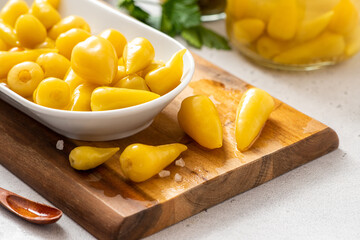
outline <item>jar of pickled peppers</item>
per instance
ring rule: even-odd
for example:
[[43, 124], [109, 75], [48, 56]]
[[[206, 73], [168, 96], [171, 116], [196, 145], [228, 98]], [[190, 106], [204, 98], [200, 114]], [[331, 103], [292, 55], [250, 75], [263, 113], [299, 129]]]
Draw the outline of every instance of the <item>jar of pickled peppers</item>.
[[233, 46], [250, 59], [262, 65], [279, 69], [292, 70], [311, 70], [318, 69], [324, 66], [332, 65], [350, 58], [360, 50], [360, 0], [227, 0], [226, 14], [227, 18], [226, 22], [228, 35]]

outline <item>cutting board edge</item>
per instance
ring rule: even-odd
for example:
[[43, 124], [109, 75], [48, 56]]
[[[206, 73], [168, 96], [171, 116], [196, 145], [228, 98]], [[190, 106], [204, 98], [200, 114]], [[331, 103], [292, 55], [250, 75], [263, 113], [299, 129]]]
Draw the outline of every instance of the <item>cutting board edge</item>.
[[[278, 161], [284, 150], [280, 151], [276, 151], [264, 157], [263, 157], [218, 176], [169, 200], [161, 204], [158, 204], [126, 218], [124, 220], [117, 231], [117, 239], [136, 239], [149, 236], [163, 229], [171, 226], [208, 208], [216, 205], [237, 195], [252, 189], [277, 177], [329, 153], [337, 149], [339, 145], [339, 139], [337, 134], [331, 127], [326, 127], [325, 129], [300, 141], [286, 147], [285, 149], [305, 153], [304, 155], [296, 155], [305, 157], [294, 165], [289, 165], [276, 172], [272, 171], [270, 176], [267, 172], [274, 161]], [[236, 173], [242, 171], [244, 167], [249, 168], [249, 175], [255, 171], [259, 171], [259, 177], [251, 184], [231, 192], [227, 195], [217, 195], [213, 201], [198, 199], [195, 201], [191, 199], [192, 192], [198, 191], [203, 185], [207, 185], [212, 189], [220, 188], [222, 183], [227, 183], [223, 186], [237, 186], [226, 181], [236, 181], [237, 178]], [[146, 222], [155, 215], [162, 217], [165, 219], [172, 219], [172, 221], [168, 221], [165, 227], [164, 220], [158, 219], [156, 226], [152, 225], [150, 229], [143, 229], [139, 232], [139, 228], [134, 229], [134, 232], [130, 231], [123, 231], [123, 228], [131, 225], [135, 226], [141, 225], [142, 221]], [[190, 210], [187, 214], [178, 218], [175, 216], [171, 218], [161, 215], [169, 209], [173, 211], [167, 214], [172, 215], [176, 212], [178, 212], [176, 208], [179, 203], [174, 203], [178, 201], [182, 202], [185, 198], [185, 201], [195, 203], [188, 205]], [[313, 155], [307, 155], [305, 149], [308, 146], [321, 149]], [[322, 147], [321, 145], [324, 142], [328, 143]], [[207, 203], [203, 205], [198, 202]], [[277, 169], [272, 166], [272, 170]], [[217, 192], [211, 190], [208, 192]], [[247, 176], [242, 177], [247, 179]], [[312, 144], [316, 142], [319, 144]]]

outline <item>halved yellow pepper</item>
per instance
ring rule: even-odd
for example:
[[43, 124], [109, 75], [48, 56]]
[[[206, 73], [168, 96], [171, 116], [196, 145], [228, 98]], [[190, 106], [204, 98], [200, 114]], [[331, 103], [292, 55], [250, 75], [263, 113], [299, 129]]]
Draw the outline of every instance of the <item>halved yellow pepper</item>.
[[235, 134], [237, 145], [238, 150], [242, 152], [250, 148], [259, 136], [266, 122], [274, 108], [274, 100], [268, 93], [263, 90], [256, 88], [252, 88], [243, 94], [237, 109], [235, 127]]
[[91, 111], [91, 97], [93, 90], [99, 86], [93, 84], [87, 83], [83, 83], [78, 86], [74, 91], [72, 95], [70, 104], [69, 105], [69, 110], [72, 111]]
[[60, 79], [56, 78], [48, 78], [42, 81], [41, 81], [36, 90], [36, 92], [34, 95], [34, 102], [42, 106], [58, 109], [65, 109], [68, 105], [70, 101], [70, 89], [67, 83]]
[[68, 59], [61, 55], [57, 53], [47, 53], [39, 56], [36, 61], [42, 68], [43, 69], [45, 74], [45, 78], [50, 77], [54, 77], [58, 78], [63, 79], [65, 75], [68, 71], [70, 67], [70, 62]]
[[71, 56], [73, 48], [79, 43], [85, 40], [91, 36], [92, 35], [88, 32], [82, 29], [76, 28], [74, 28], [59, 35], [55, 42], [56, 48], [60, 51], [58, 52], [67, 58], [67, 59], [71, 59]]
[[1, 10], [0, 15], [0, 19], [1, 19], [12, 27], [16, 26], [15, 25], [15, 23], [18, 17], [29, 12], [29, 8], [27, 4], [24, 0], [9, 0]]
[[286, 64], [308, 64], [314, 61], [318, 61], [320, 59], [324, 60], [336, 57], [340, 57], [344, 52], [345, 48], [345, 44], [344, 37], [338, 34], [331, 33], [329, 32], [325, 32], [316, 38], [312, 40], [299, 45], [292, 48], [280, 54], [274, 58], [275, 62]]
[[182, 77], [183, 73], [183, 57], [187, 49], [182, 49], [173, 55], [169, 61], [167, 62], [165, 66], [156, 69], [150, 72], [145, 76], [145, 80], [147, 85], [151, 90], [151, 91], [156, 93], [160, 95], [163, 95], [169, 92], [175, 88], [181, 83], [180, 81]]
[[34, 15], [35, 17], [39, 19], [40, 22], [44, 25], [46, 29], [49, 29], [59, 22], [61, 20], [61, 16], [59, 13], [49, 2], [45, 1], [34, 1], [34, 3], [32, 4], [30, 13]]
[[46, 53], [53, 52], [57, 52], [57, 50], [55, 49], [37, 49], [33, 50], [29, 50], [13, 52], [0, 52], [0, 79], [2, 78], [6, 78], [7, 75], [10, 69], [17, 64], [22, 62], [29, 61], [36, 61], [36, 60], [41, 54]]
[[40, 44], [45, 41], [47, 34], [47, 32], [44, 26], [37, 18], [30, 14], [24, 14], [19, 17], [16, 22], [15, 27], [17, 38], [22, 46], [29, 48], [32, 48], [39, 44]]
[[181, 107], [178, 113], [178, 121], [181, 128], [192, 138], [198, 143], [202, 146], [209, 149], [213, 149], [222, 147], [223, 137], [223, 131], [221, 122], [216, 108], [214, 104], [207, 96], [203, 95], [196, 95], [187, 98], [182, 101]]
[[119, 148], [101, 148], [86, 146], [81, 146], [75, 148], [70, 152], [69, 159], [71, 167], [72, 167], [77, 170], [88, 170], [97, 167], [105, 162], [111, 158], [115, 153], [119, 151]]
[[117, 73], [118, 61], [115, 50], [111, 43], [107, 40], [103, 38], [97, 36], [93, 36], [88, 38], [84, 41], [77, 44], [73, 49], [71, 57], [71, 66], [74, 72], [82, 78], [92, 83], [100, 85], [107, 85], [111, 84]]
[[262, 20], [254, 18], [247, 18], [235, 22], [233, 26], [233, 35], [236, 41], [242, 44], [249, 44], [256, 40], [264, 31], [265, 27], [265, 23]]
[[78, 16], [71, 15], [62, 19], [52, 27], [48, 33], [48, 36], [54, 40], [56, 40], [59, 35], [71, 29], [75, 28], [79, 28], [91, 33], [91, 30], [89, 25], [88, 24], [82, 17]]
[[133, 144], [127, 147], [120, 156], [120, 162], [121, 168], [126, 177], [135, 182], [142, 182], [147, 180], [157, 174], [167, 166], [173, 162], [181, 153], [187, 150], [187, 146], [177, 143], [169, 144], [157, 146], [152, 146], [141, 144]]
[[340, 0], [340, 1], [334, 8], [334, 14], [329, 25], [329, 30], [339, 34], [347, 34], [351, 32], [356, 26], [358, 24], [359, 18], [359, 12], [358, 12], [356, 7], [352, 2], [351, 0]]
[[140, 37], [138, 37], [127, 43], [124, 49], [123, 54], [124, 61], [127, 75], [128, 74], [132, 74], [137, 72], [145, 68], [149, 65], [150, 65], [153, 60], [155, 56], [155, 52], [154, 48], [151, 43], [147, 39]]
[[309, 40], [310, 40], [318, 36], [329, 24], [335, 12], [331, 11], [330, 11], [316, 18], [303, 22], [299, 27], [298, 31], [296, 35], [296, 39], [303, 42]]
[[299, 8], [297, 0], [280, 0], [270, 17], [268, 26], [267, 30], [269, 35], [273, 38], [280, 40], [290, 40], [295, 36], [297, 29], [299, 18]]
[[0, 39], [1, 39], [10, 47], [14, 47], [19, 45], [18, 40], [16, 36], [15, 30], [9, 25], [1, 21], [0, 22]]
[[114, 86], [115, 87], [122, 88], [135, 89], [139, 90], [150, 91], [147, 85], [146, 84], [144, 79], [136, 74], [132, 74], [123, 78], [117, 82]]
[[122, 57], [125, 45], [126, 45], [127, 41], [123, 34], [116, 30], [112, 29], [107, 29], [100, 33], [99, 36], [104, 38], [111, 42], [114, 47], [116, 51], [117, 55], [118, 58]]
[[33, 62], [28, 61], [24, 62], [18, 64], [11, 68], [8, 74], [7, 79], [7, 83], [11, 90], [26, 98], [27, 97], [31, 97], [34, 91], [37, 87], [40, 82], [44, 79], [44, 72], [38, 64]]
[[96, 89], [92, 92], [91, 103], [91, 107], [92, 111], [99, 111], [119, 109], [133, 106], [148, 102], [160, 97], [158, 94], [152, 92], [141, 90], [128, 89], [124, 88], [108, 87], [100, 87]]

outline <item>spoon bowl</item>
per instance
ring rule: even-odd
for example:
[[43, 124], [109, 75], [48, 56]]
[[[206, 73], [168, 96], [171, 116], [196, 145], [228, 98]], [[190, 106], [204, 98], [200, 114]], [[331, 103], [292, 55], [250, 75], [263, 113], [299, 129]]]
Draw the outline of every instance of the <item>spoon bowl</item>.
[[22, 218], [30, 222], [37, 224], [50, 224], [55, 222], [60, 219], [62, 215], [62, 211], [56, 208], [43, 204], [38, 203], [27, 199], [9, 191], [2, 188], [0, 188], [0, 204], [13, 213]]

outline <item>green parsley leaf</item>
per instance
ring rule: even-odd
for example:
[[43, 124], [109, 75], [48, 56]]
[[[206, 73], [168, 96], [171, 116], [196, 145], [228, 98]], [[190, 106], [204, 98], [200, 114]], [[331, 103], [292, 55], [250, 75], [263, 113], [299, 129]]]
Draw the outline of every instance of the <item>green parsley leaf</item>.
[[127, 10], [130, 15], [143, 22], [173, 37], [180, 34], [185, 39], [189, 45], [200, 49], [203, 45], [211, 48], [222, 49], [226, 50], [230, 49], [227, 39], [213, 31], [202, 26], [201, 23], [201, 12], [198, 4], [198, 0], [168, 0], [162, 4], [162, 12], [161, 19], [155, 16], [151, 16], [145, 11], [136, 5], [134, 0], [119, 0], [119, 7]]
[[182, 38], [186, 40], [188, 44], [196, 48], [200, 49], [203, 45], [203, 43], [200, 35], [199, 32], [195, 26], [194, 28], [186, 29], [181, 32], [181, 34]]
[[162, 6], [162, 14], [161, 25], [160, 30], [166, 33], [171, 36], [174, 36], [181, 33], [185, 29], [189, 29], [189, 28], [201, 25], [201, 14], [200, 9], [197, 3], [197, 0], [167, 0]]
[[149, 13], [148, 13], [141, 8], [136, 5], [134, 0], [120, 0], [118, 4], [119, 7], [127, 10], [131, 16], [145, 23], [147, 23], [148, 20], [150, 16]]
[[213, 31], [202, 26], [199, 26], [198, 28], [202, 41], [204, 45], [210, 48], [220, 49], [229, 50], [231, 49], [228, 43], [227, 39]]

